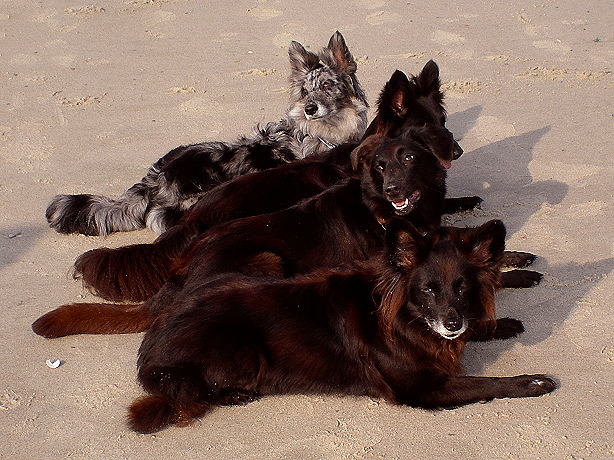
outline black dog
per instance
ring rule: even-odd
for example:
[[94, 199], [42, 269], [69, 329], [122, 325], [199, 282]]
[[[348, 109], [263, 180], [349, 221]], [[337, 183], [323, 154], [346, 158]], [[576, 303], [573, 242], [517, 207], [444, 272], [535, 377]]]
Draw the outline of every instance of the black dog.
[[[379, 135], [370, 136], [352, 152], [352, 162], [357, 172], [356, 177], [348, 179], [303, 202], [281, 211], [238, 219], [217, 225], [206, 232], [175, 262], [170, 278], [157, 293], [142, 306], [144, 317], [155, 317], [188, 279], [205, 279], [221, 273], [238, 272], [255, 276], [289, 277], [299, 273], [306, 273], [320, 267], [332, 267], [369, 257], [383, 248], [385, 224], [395, 215], [404, 216], [426, 231], [438, 229], [444, 200], [446, 170], [441, 164], [452, 160], [454, 141], [444, 128], [434, 126], [430, 128], [413, 128], [399, 138], [389, 139]], [[36, 333], [49, 337], [82, 332], [96, 333], [126, 332], [134, 318], [132, 309], [123, 323], [120, 317], [121, 307], [107, 304], [74, 304], [60, 307], [38, 319], [33, 326]], [[134, 272], [130, 280], [135, 286], [146, 285], [150, 277], [148, 272]], [[448, 143], [437, 142], [434, 152], [427, 139], [432, 139], [431, 130], [443, 132]]]
[[[357, 171], [356, 176], [294, 206], [277, 212], [238, 219], [213, 227], [202, 235], [174, 264], [168, 280], [156, 294], [140, 306], [97, 303], [82, 303], [65, 305], [44, 315], [32, 325], [36, 333], [50, 338], [79, 333], [118, 333], [137, 332], [146, 329], [151, 319], [162, 313], [186, 284], [216, 276], [222, 273], [236, 272], [252, 276], [287, 277], [309, 272], [320, 267], [332, 267], [358, 260], [364, 260], [381, 250], [384, 243], [384, 229], [391, 217], [402, 216], [429, 233], [438, 228], [444, 201], [446, 169], [442, 165], [450, 161], [454, 154], [454, 140], [443, 127], [433, 126], [409, 129], [405, 135], [392, 139], [377, 135], [370, 136], [352, 152], [352, 164]], [[152, 273], [136, 272], [130, 275], [132, 286], [147, 286]], [[441, 136], [432, 136], [439, 131]]]
[[459, 360], [466, 341], [472, 338], [487, 339], [513, 337], [523, 330], [521, 322], [509, 318], [498, 320], [494, 319], [494, 296], [500, 276], [499, 259], [503, 253], [505, 229], [500, 221], [493, 221], [471, 230], [443, 229], [428, 238], [403, 221], [389, 223], [387, 251], [382, 256], [348, 269], [329, 269], [286, 280], [268, 282], [235, 274], [212, 279], [191, 279], [173, 300], [167, 314], [160, 315], [147, 332], [138, 354], [139, 380], [149, 394], [135, 401], [128, 412], [131, 429], [145, 433], [157, 431], [171, 424], [186, 425], [217, 406], [243, 404], [267, 395], [304, 393], [367, 396], [385, 399], [391, 403], [427, 408], [450, 408], [496, 398], [540, 396], [555, 390], [556, 383], [543, 374], [508, 377], [479, 377], [462, 375]]
[[[168, 271], [176, 258], [201, 234], [216, 224], [238, 218], [276, 211], [293, 205], [328, 188], [351, 175], [350, 153], [358, 144], [348, 144], [336, 148], [322, 156], [318, 155], [269, 170], [240, 177], [215, 188], [204, 195], [185, 215], [180, 222], [158, 238], [153, 244], [132, 245], [116, 249], [102, 248], [90, 251], [79, 257], [75, 263], [75, 275], [98, 296], [115, 301], [143, 301], [155, 294], [168, 278]], [[443, 96], [440, 90], [439, 69], [433, 61], [429, 61], [418, 76], [410, 78], [397, 70], [385, 85], [378, 102], [378, 112], [367, 132], [394, 138], [410, 129], [423, 129], [423, 137], [429, 129], [434, 136], [430, 141], [434, 146], [439, 135], [445, 143], [452, 135], [445, 128], [445, 111], [442, 104]], [[475, 207], [481, 200], [477, 197], [445, 199], [444, 213]], [[458, 158], [463, 152], [455, 142], [452, 158]], [[525, 261], [515, 261], [515, 266], [524, 265]], [[526, 254], [523, 259], [534, 257]], [[146, 284], [139, 282], [147, 278]]]

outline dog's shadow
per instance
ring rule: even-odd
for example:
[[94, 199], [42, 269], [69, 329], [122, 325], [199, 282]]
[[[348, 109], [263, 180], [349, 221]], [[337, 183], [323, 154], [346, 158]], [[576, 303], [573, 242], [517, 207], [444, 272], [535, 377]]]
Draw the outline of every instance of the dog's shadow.
[[[479, 224], [490, 218], [501, 218], [506, 225], [508, 236], [522, 228], [534, 213], [540, 210], [545, 205], [555, 205], [561, 203], [568, 191], [568, 184], [551, 179], [535, 181], [529, 169], [529, 165], [533, 159], [533, 148], [550, 131], [550, 127], [546, 126], [519, 135], [506, 138], [465, 153], [454, 165], [448, 175], [448, 196], [477, 195], [484, 199], [481, 209], [447, 218], [444, 222], [449, 225], [471, 226]], [[480, 107], [475, 107], [454, 115], [454, 123], [461, 138], [470, 130], [477, 120], [481, 111]]]
[[[463, 358], [464, 367], [468, 374], [481, 375], [484, 368], [496, 361], [518, 342], [528, 347], [539, 343], [549, 338], [555, 330], [563, 325], [573, 311], [584, 303], [591, 306], [590, 291], [614, 270], [614, 257], [583, 264], [571, 263], [547, 267], [544, 271], [548, 274], [539, 286], [529, 289], [504, 289], [497, 295], [497, 317], [512, 317], [523, 321], [525, 331], [517, 338], [469, 344]], [[547, 363], [535, 363], [542, 368], [525, 370], [528, 372], [544, 372]]]
[[463, 111], [454, 113], [449, 115], [447, 125], [448, 129], [453, 133], [455, 139], [460, 142], [462, 148], [462, 139], [471, 129], [474, 126], [482, 111], [482, 106], [474, 106]]
[[[562, 202], [568, 191], [568, 184], [551, 179], [535, 180], [530, 169], [535, 147], [551, 129], [547, 126], [496, 141], [472, 151], [468, 151], [455, 163], [448, 176], [449, 196], [478, 195], [485, 199], [480, 210], [445, 217], [446, 225], [465, 226], [475, 226], [493, 218], [503, 219], [508, 232], [508, 237], [523, 228], [533, 215], [545, 206], [553, 206]], [[528, 346], [542, 342], [552, 335], [554, 330], [565, 322], [591, 289], [597, 285], [603, 276], [609, 274], [614, 268], [614, 258], [583, 264], [548, 265], [547, 261], [539, 259], [538, 269], [546, 275], [542, 284], [532, 289], [504, 289], [497, 296], [497, 316], [518, 318], [524, 322], [526, 332], [515, 339], [469, 344], [463, 359], [463, 363], [468, 374], [482, 375], [483, 370], [512, 348], [518, 342]], [[449, 116], [450, 124], [455, 137], [462, 140], [476, 124], [482, 111], [480, 105]], [[527, 239], [523, 248], [512, 247], [508, 249], [531, 251], [531, 241]], [[531, 372], [541, 369], [526, 369]]]

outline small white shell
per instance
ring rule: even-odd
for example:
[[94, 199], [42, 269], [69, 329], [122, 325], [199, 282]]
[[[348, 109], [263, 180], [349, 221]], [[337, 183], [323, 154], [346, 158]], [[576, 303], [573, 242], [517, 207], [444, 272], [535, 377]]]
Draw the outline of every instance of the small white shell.
[[62, 363], [63, 362], [59, 359], [51, 360], [52, 359], [47, 359], [46, 361], [46, 365], [50, 368], [54, 369], [59, 367]]

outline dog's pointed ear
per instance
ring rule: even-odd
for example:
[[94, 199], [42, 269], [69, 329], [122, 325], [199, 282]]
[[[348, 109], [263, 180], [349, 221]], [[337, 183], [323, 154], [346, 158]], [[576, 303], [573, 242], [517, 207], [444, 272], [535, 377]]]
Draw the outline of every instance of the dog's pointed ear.
[[306, 73], [314, 69], [319, 65], [320, 61], [319, 57], [316, 54], [306, 50], [301, 44], [295, 41], [292, 41], [288, 51], [292, 72], [302, 74]]
[[396, 267], [408, 269], [414, 268], [429, 250], [432, 244], [432, 235], [428, 232], [419, 230], [415, 226], [405, 219], [399, 218], [393, 218], [387, 223], [386, 230], [386, 245], [390, 263]]
[[434, 155], [445, 169], [451, 168], [451, 161], [457, 158], [456, 153], [456, 148], [457, 144], [454, 139], [452, 133], [442, 126], [428, 123], [421, 127], [412, 128], [410, 132], [411, 138], [428, 150]]
[[439, 67], [433, 60], [429, 60], [425, 65], [419, 75], [414, 78], [420, 94], [434, 98], [437, 102], [442, 103], [443, 99], [443, 94], [440, 89], [441, 85]]
[[506, 228], [501, 220], [495, 219], [485, 223], [478, 227], [465, 230], [461, 236], [461, 241], [464, 246], [464, 250], [469, 252], [470, 257], [480, 264], [497, 264], [504, 253], [505, 247]]
[[381, 135], [375, 134], [367, 137], [351, 152], [350, 157], [352, 168], [354, 171], [358, 170], [360, 164], [365, 162], [369, 158], [370, 158], [369, 154], [381, 144], [387, 138]]
[[440, 81], [440, 74], [438, 65], [432, 60], [429, 60], [425, 65], [417, 78], [417, 81], [421, 88], [426, 92], [434, 91], [439, 89], [441, 84]]
[[351, 75], [355, 73], [357, 68], [357, 65], [351, 53], [348, 48], [342, 35], [338, 30], [331, 37], [326, 49], [330, 52], [330, 62], [327, 63], [332, 67], [335, 67], [345, 73]]
[[411, 100], [415, 97], [413, 87], [408, 78], [402, 71], [396, 70], [383, 88], [378, 105], [378, 113], [387, 113], [392, 112], [393, 116], [403, 117], [407, 112], [411, 104]]

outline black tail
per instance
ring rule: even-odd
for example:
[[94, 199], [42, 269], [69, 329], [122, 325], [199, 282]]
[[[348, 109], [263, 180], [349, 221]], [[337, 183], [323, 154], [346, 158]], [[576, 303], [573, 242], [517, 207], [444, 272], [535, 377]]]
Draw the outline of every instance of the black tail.
[[188, 226], [177, 225], [165, 233], [153, 243], [131, 245], [114, 249], [108, 248], [101, 248], [88, 251], [77, 258], [74, 265], [74, 277], [83, 281], [84, 285], [99, 297], [116, 302], [142, 302], [153, 296], [168, 279], [171, 266], [189, 245], [197, 233]]
[[184, 407], [161, 396], [146, 395], [134, 401], [129, 408], [128, 417], [128, 424], [132, 430], [142, 433], [152, 433], [160, 430], [172, 424], [183, 426], [190, 424], [195, 419], [202, 416], [213, 407], [207, 403], [191, 403], [189, 407]]

